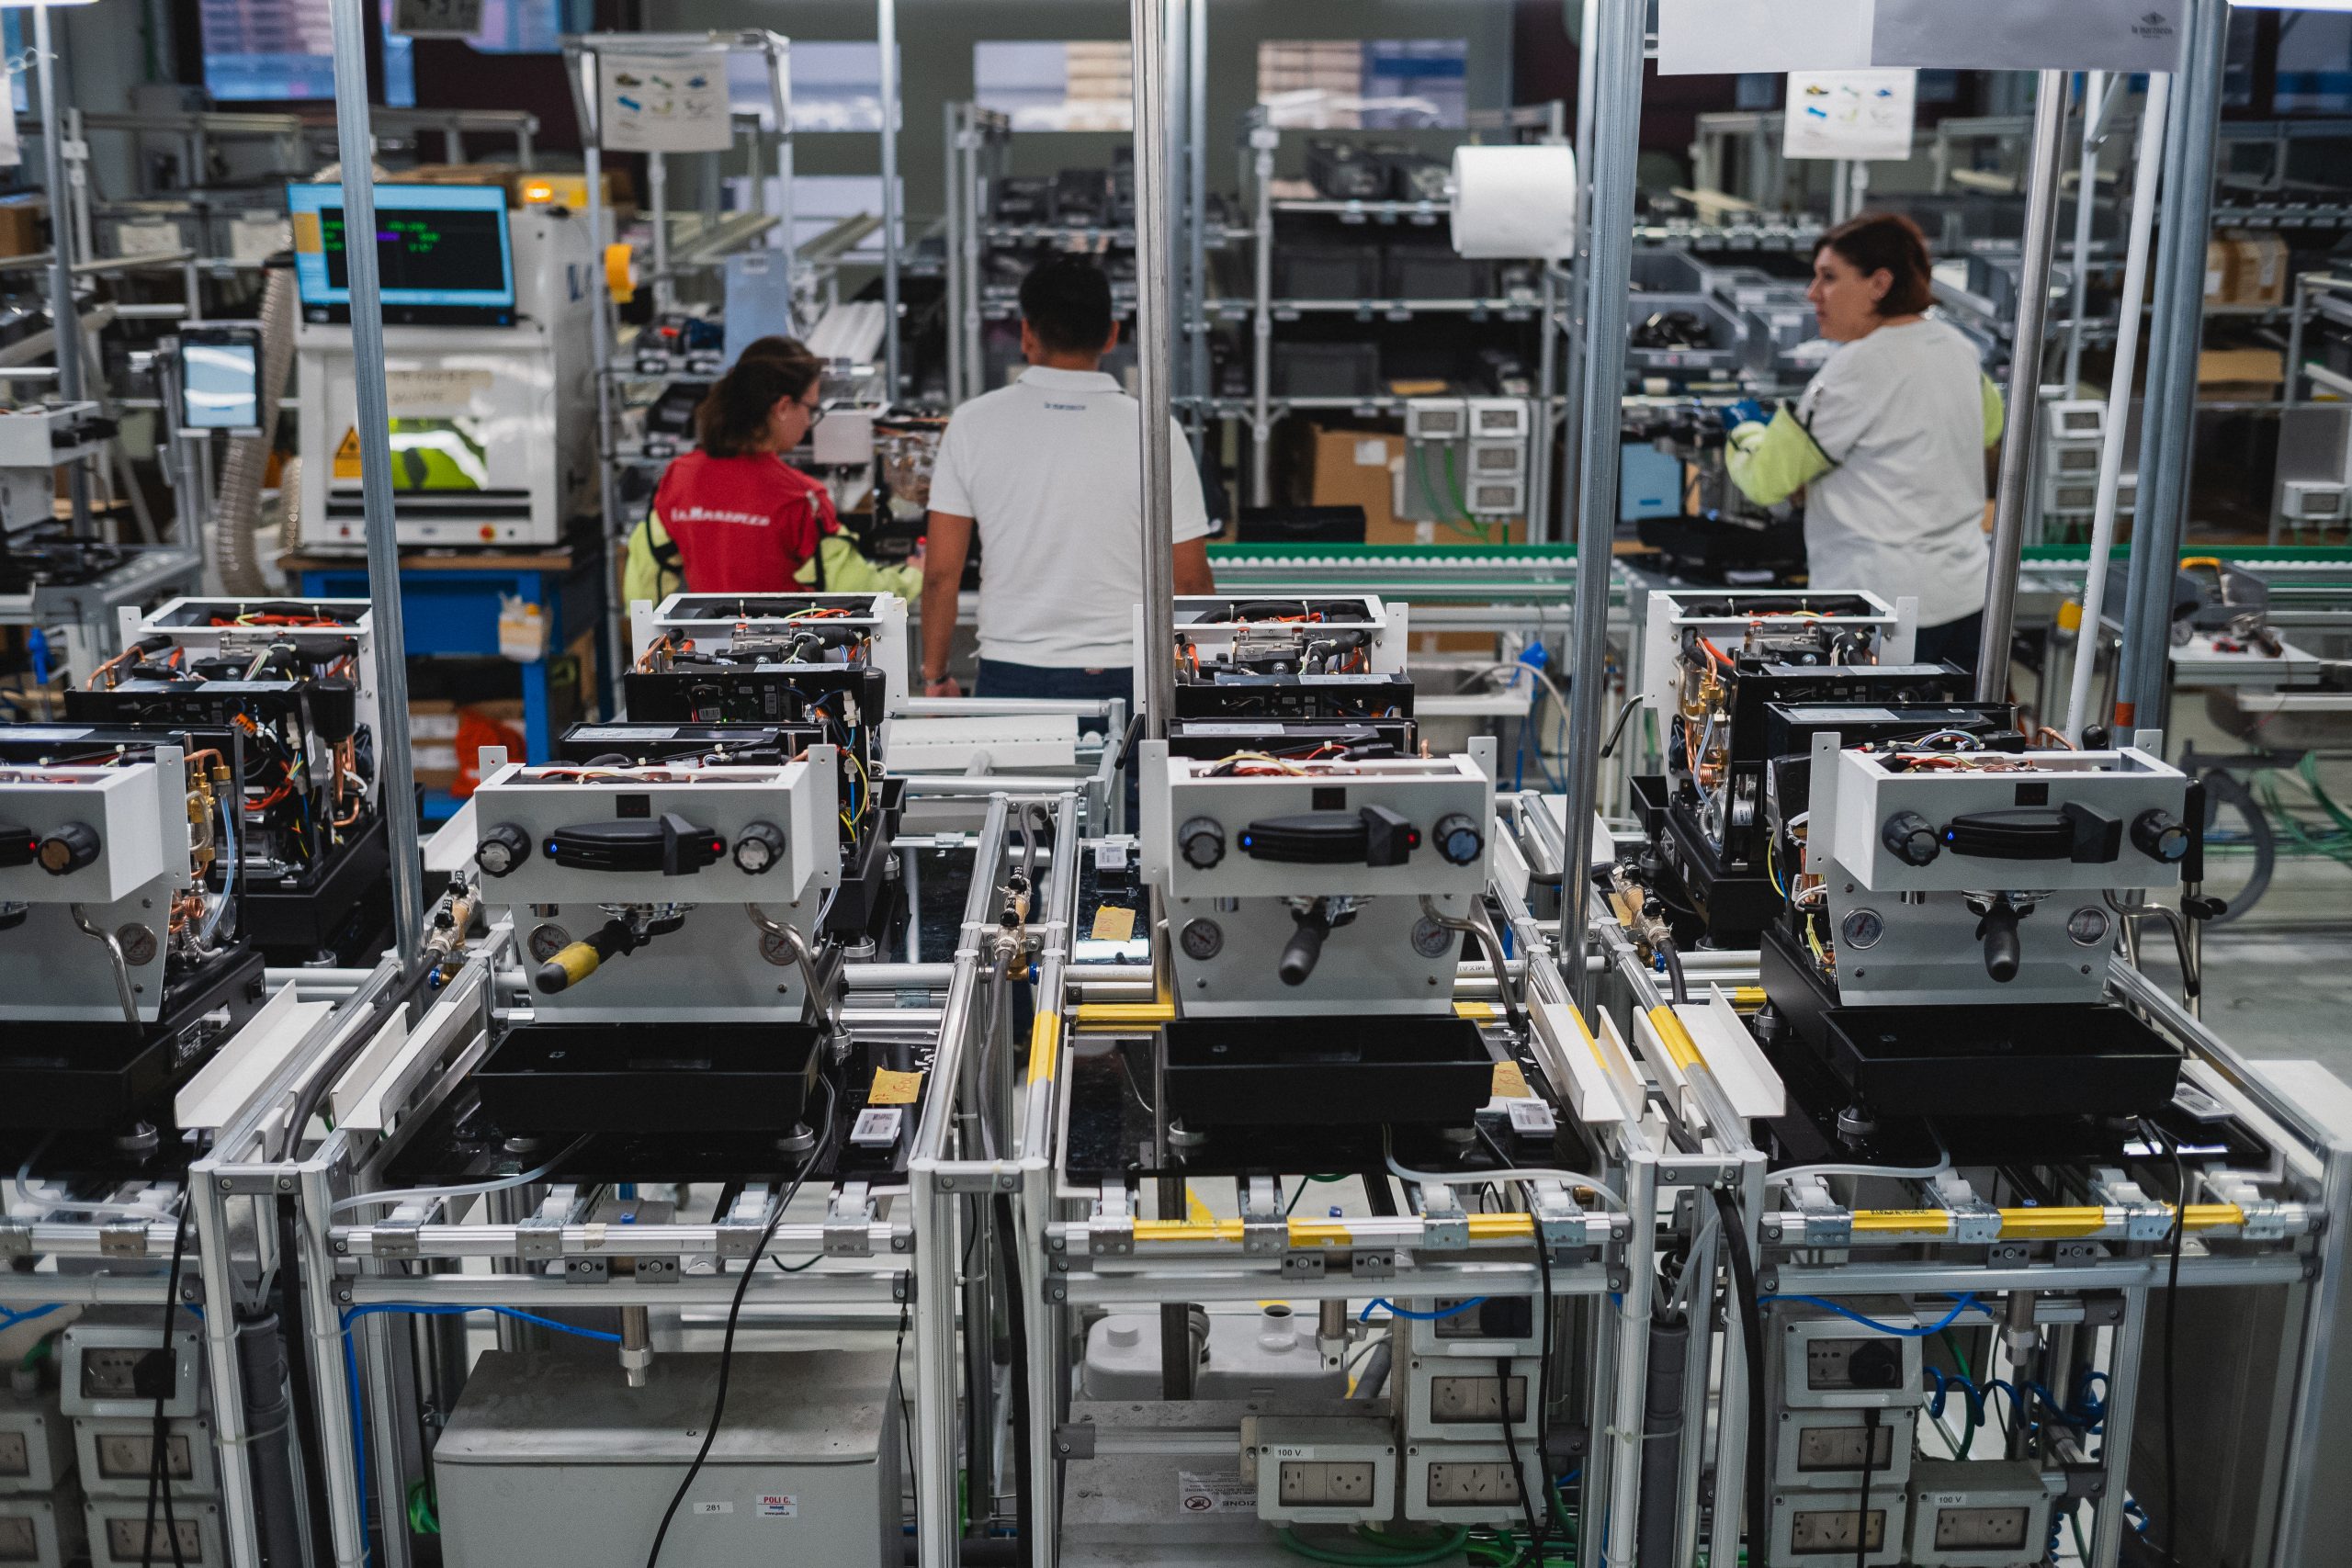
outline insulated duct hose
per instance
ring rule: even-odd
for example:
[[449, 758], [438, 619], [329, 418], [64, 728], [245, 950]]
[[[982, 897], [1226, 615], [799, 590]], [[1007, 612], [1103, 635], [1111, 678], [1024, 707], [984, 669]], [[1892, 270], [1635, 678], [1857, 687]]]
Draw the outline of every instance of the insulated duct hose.
[[[261, 336], [259, 392], [260, 434], [231, 437], [221, 472], [219, 501], [206, 547], [209, 568], [225, 595], [266, 595], [277, 591], [260, 560], [254, 533], [259, 520], [259, 500], [274, 444], [282, 399], [294, 359], [293, 328], [296, 286], [292, 266], [273, 265], [265, 269], [265, 283], [258, 310]], [[187, 498], [180, 508], [183, 519], [201, 514], [194, 498]], [[295, 516], [289, 502], [288, 517]]]

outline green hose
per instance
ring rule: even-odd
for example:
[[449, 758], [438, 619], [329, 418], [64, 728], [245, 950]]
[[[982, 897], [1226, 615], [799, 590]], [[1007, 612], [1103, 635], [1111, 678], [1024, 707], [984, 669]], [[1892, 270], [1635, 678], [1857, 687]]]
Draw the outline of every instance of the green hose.
[[[1453, 1528], [1430, 1543], [1408, 1550], [1381, 1550], [1372, 1552], [1346, 1552], [1313, 1544], [1303, 1540], [1287, 1526], [1278, 1532], [1277, 1539], [1283, 1549], [1310, 1561], [1350, 1568], [1406, 1568], [1434, 1562], [1458, 1552], [1468, 1540], [1468, 1531]], [[1376, 1543], [1385, 1538], [1368, 1530], [1359, 1530], [1359, 1538]]]

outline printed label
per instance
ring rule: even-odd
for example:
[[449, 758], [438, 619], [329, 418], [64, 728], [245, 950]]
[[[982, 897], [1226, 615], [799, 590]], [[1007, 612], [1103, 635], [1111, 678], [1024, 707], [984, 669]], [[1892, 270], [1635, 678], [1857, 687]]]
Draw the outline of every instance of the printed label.
[[698, 1501], [694, 1506], [694, 1512], [700, 1516], [730, 1515], [734, 1512], [734, 1505], [732, 1501]]
[[760, 1495], [756, 1511], [759, 1517], [769, 1518], [789, 1518], [797, 1517], [798, 1509], [797, 1495]]
[[1193, 1515], [1221, 1514], [1256, 1514], [1257, 1503], [1254, 1488], [1238, 1472], [1179, 1472], [1179, 1499], [1181, 1511]]

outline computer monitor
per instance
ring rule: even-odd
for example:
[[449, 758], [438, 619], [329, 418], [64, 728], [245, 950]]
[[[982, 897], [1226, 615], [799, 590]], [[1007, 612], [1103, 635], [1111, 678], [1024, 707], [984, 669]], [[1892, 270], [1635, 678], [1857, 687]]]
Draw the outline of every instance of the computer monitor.
[[[383, 318], [390, 324], [513, 324], [515, 312], [515, 281], [503, 186], [379, 184], [374, 186]], [[339, 321], [350, 319], [342, 185], [297, 183], [288, 186], [299, 296], [307, 321]]]
[[254, 326], [188, 327], [181, 332], [179, 355], [182, 423], [188, 429], [252, 432], [260, 427], [259, 364], [259, 333]]

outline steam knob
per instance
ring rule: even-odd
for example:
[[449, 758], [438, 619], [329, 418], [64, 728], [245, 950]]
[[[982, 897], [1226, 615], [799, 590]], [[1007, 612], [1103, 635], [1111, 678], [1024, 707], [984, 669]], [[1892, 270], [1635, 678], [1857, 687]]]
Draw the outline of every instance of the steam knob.
[[1442, 858], [1450, 864], [1460, 866], [1471, 864], [1483, 853], [1485, 847], [1483, 835], [1476, 822], [1464, 814], [1455, 813], [1442, 818], [1435, 826], [1433, 836], [1436, 847]]
[[1918, 813], [1907, 810], [1895, 813], [1882, 827], [1882, 841], [1889, 852], [1904, 863], [1916, 867], [1924, 867], [1933, 863], [1940, 853], [1941, 846], [1936, 827]]
[[2185, 859], [2190, 847], [2191, 838], [2188, 826], [2160, 808], [2150, 808], [2133, 818], [2130, 830], [2132, 840], [2135, 846], [2153, 859], [2166, 864], [2177, 864]]
[[756, 821], [748, 825], [737, 835], [731, 856], [736, 866], [747, 874], [763, 874], [772, 869], [784, 858], [786, 844], [784, 834], [775, 824], [764, 821]]
[[519, 868], [530, 857], [531, 839], [521, 827], [511, 823], [501, 823], [481, 832], [474, 855], [475, 863], [489, 876], [504, 877]]
[[1207, 817], [1197, 817], [1185, 821], [1179, 830], [1178, 845], [1184, 861], [1196, 869], [1206, 870], [1219, 863], [1226, 854], [1226, 835], [1220, 823]]
[[37, 857], [43, 869], [52, 875], [64, 875], [90, 864], [99, 856], [101, 841], [96, 830], [85, 823], [70, 822], [60, 827], [42, 838], [38, 847]]

